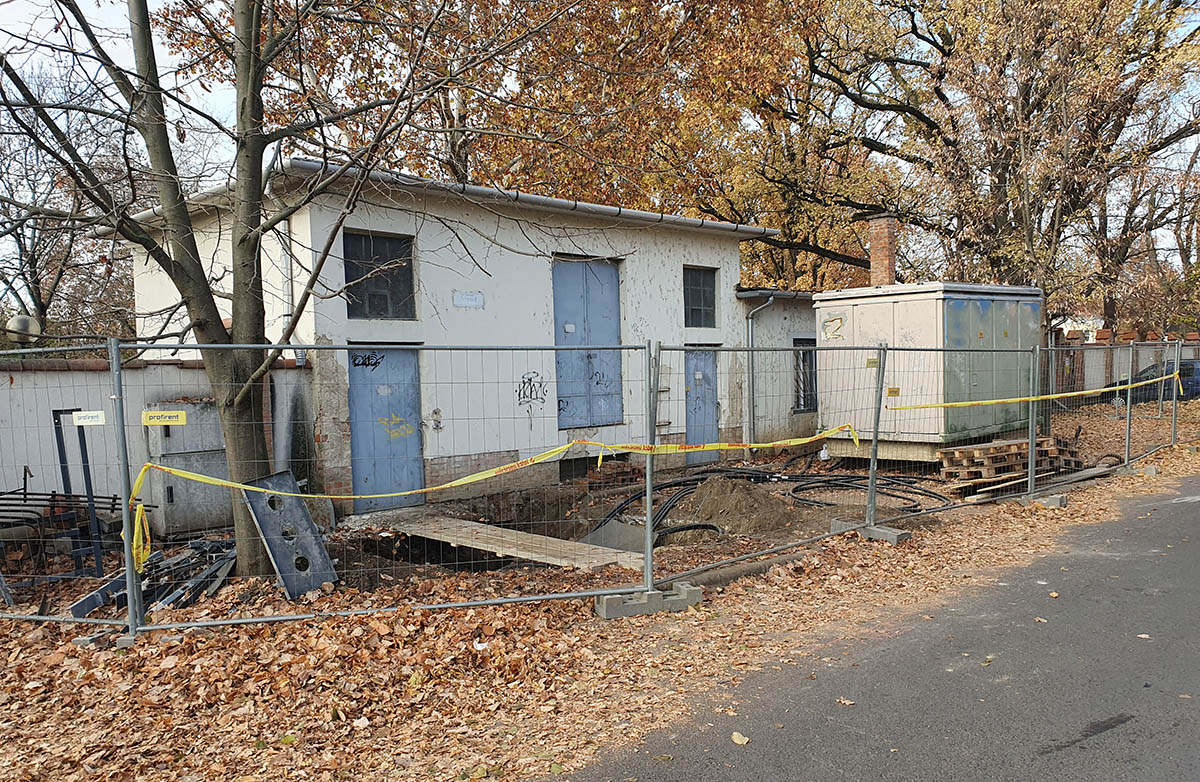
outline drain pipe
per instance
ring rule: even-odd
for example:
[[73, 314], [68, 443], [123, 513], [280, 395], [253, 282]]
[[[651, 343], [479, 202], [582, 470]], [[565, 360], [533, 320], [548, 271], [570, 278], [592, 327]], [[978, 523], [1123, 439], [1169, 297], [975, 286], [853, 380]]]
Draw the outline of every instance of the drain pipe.
[[754, 318], [760, 312], [772, 306], [775, 301], [775, 295], [770, 295], [766, 302], [750, 310], [746, 316], [746, 335], [748, 351], [747, 366], [748, 375], [747, 386], [747, 392], [749, 397], [747, 431], [747, 441], [751, 443], [756, 442], [756, 415], [754, 349]]

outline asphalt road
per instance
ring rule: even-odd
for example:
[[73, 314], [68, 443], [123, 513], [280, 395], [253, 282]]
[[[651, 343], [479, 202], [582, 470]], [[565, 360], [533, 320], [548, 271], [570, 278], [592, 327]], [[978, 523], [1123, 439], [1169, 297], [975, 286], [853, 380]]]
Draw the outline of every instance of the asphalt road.
[[[832, 643], [826, 661], [805, 661], [752, 676], [732, 691], [737, 716], [714, 713], [712, 701], [700, 701], [692, 722], [652, 736], [643, 747], [618, 750], [570, 778], [578, 782], [703, 780], [1043, 780], [1055, 782], [1113, 780], [1200, 781], [1200, 502], [1200, 479], [1191, 479], [1175, 495], [1131, 497], [1120, 521], [1077, 527], [1064, 538], [1065, 550], [1001, 575], [1001, 585], [982, 587], [930, 611], [903, 616], [889, 623], [885, 637]], [[730, 741], [734, 730], [752, 739], [742, 747]]]

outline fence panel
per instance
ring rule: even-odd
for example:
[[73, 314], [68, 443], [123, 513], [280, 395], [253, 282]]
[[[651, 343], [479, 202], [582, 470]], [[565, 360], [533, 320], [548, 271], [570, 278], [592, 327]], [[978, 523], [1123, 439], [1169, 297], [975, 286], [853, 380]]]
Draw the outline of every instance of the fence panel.
[[[1063, 478], [1096, 467], [1110, 467], [1138, 459], [1172, 443], [1175, 436], [1186, 440], [1200, 436], [1200, 418], [1195, 424], [1177, 418], [1187, 396], [1179, 393], [1180, 380], [1174, 378], [1180, 346], [1176, 341], [1114, 345], [1081, 345], [1057, 346], [1044, 351], [1042, 394], [1076, 393], [1081, 395], [1041, 402], [1041, 434], [1055, 437], [1054, 446], [1067, 455], [1065, 463], [1055, 465], [1055, 478]], [[1180, 373], [1192, 369], [1184, 360]]]
[[120, 537], [123, 505], [118, 460], [112, 434], [116, 427], [112, 407], [113, 387], [104, 345], [46, 350], [7, 351], [0, 355], [0, 368], [6, 380], [0, 399], [0, 611], [10, 615], [80, 619], [121, 626], [125, 616], [117, 605], [98, 611], [85, 601], [89, 594], [104, 587], [124, 601], [124, 559]]
[[884, 436], [905, 444], [895, 460], [883, 465], [913, 479], [926, 478], [923, 488], [936, 494], [943, 503], [977, 503], [1026, 490], [1030, 404], [1023, 401], [996, 402], [1027, 398], [1033, 385], [1032, 350], [1011, 349], [999, 350], [951, 349], [936, 350], [898, 347], [889, 349], [889, 365], [896, 369], [889, 373], [885, 404], [893, 422]]
[[[919, 373], [902, 365], [892, 373], [881, 348], [825, 348], [809, 347], [745, 349], [675, 346], [661, 352], [659, 441], [691, 445], [719, 442], [748, 446], [718, 451], [693, 451], [659, 458], [655, 474], [656, 577], [661, 580], [685, 578], [729, 562], [786, 551], [843, 531], [867, 526], [873, 486], [870, 467], [877, 422], [882, 439], [899, 431], [900, 421], [877, 402], [891, 378], [905, 376], [919, 384]], [[928, 475], [908, 475], [891, 464], [901, 451], [883, 449], [875, 491], [878, 517], [898, 516], [941, 501], [922, 487]]]
[[[1178, 439], [1193, 440], [1200, 435], [1200, 422], [1185, 422], [1181, 430], [1179, 426], [1177, 405], [1183, 403], [1188, 395], [1195, 396], [1194, 377], [1194, 362], [1180, 360], [1183, 347], [1178, 341], [1167, 342], [1135, 343], [1130, 348], [1134, 355], [1133, 383], [1144, 383], [1160, 379], [1131, 389], [1129, 393], [1132, 397], [1132, 419], [1130, 423], [1130, 458], [1136, 460], [1170, 445]], [[1173, 377], [1178, 368], [1179, 378]]]
[[1041, 394], [1078, 394], [1039, 402], [1039, 436], [1051, 439], [1042, 458], [1047, 462], [1042, 469], [1049, 473], [1045, 483], [1068, 479], [1083, 470], [1120, 465], [1125, 462], [1126, 422], [1124, 413], [1125, 391], [1118, 388], [1128, 383], [1131, 353], [1129, 349], [1111, 345], [1050, 347], [1043, 352]]

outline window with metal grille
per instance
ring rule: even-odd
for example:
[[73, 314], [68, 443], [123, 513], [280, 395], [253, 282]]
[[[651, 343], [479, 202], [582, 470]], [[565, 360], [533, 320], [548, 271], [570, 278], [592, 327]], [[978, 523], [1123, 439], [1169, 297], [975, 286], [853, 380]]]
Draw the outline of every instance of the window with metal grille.
[[381, 319], [416, 320], [412, 255], [414, 239], [410, 236], [402, 236], [346, 231], [343, 235], [343, 252], [346, 284], [347, 316], [351, 319]]
[[815, 339], [793, 338], [793, 348], [799, 348], [795, 351], [794, 374], [794, 402], [793, 413], [813, 412], [817, 411], [817, 381]]
[[717, 269], [685, 267], [683, 271], [683, 284], [685, 319], [685, 327], [715, 328], [716, 324], [715, 310], [716, 306], [716, 283]]

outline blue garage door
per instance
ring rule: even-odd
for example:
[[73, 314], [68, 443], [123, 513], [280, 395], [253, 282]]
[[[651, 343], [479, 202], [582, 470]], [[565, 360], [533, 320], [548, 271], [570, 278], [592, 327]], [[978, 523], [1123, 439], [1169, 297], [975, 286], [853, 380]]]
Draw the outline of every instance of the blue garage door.
[[[424, 467], [420, 418], [420, 395], [417, 350], [364, 350], [350, 352], [349, 387], [349, 405], [351, 421], [351, 462], [355, 494], [382, 494], [424, 488]], [[423, 504], [424, 494], [403, 497], [355, 500], [355, 513]]]
[[[692, 445], [719, 442], [718, 424], [719, 412], [716, 379], [716, 353], [712, 351], [686, 351], [685, 356], [685, 367], [686, 443]], [[716, 450], [687, 453], [686, 464], [705, 464], [717, 461], [720, 455]]]
[[[560, 346], [620, 345], [619, 277], [616, 262], [601, 260], [554, 260], [552, 270], [555, 329], [555, 345]], [[601, 426], [621, 423], [623, 419], [622, 378], [622, 359], [620, 351], [558, 351], [556, 358], [558, 425], [560, 429]]]

